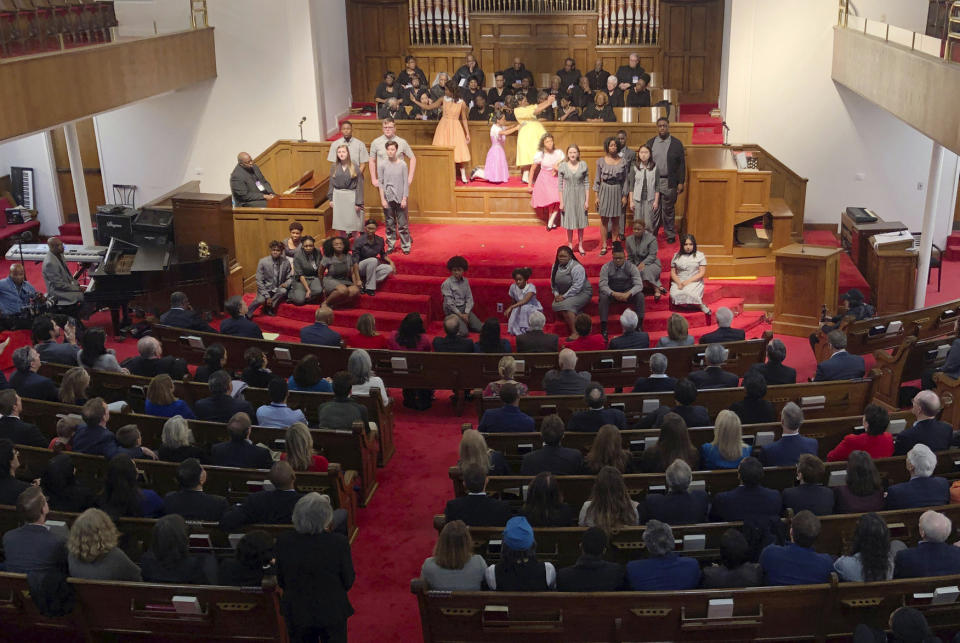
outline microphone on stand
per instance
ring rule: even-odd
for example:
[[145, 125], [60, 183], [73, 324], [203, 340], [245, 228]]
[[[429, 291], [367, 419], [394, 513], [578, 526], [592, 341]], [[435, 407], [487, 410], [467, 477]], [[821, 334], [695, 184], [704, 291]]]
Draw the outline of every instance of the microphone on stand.
[[24, 241], [30, 242], [33, 238], [33, 232], [28, 230], [16, 236], [16, 240], [18, 244], [18, 248], [20, 259], [20, 264], [25, 268], [25, 263], [24, 265], [22, 246]]
[[300, 136], [300, 138], [298, 142], [302, 143], [306, 141], [305, 140], [303, 136], [303, 124], [306, 122], [307, 118], [306, 116], [303, 116], [299, 122]]

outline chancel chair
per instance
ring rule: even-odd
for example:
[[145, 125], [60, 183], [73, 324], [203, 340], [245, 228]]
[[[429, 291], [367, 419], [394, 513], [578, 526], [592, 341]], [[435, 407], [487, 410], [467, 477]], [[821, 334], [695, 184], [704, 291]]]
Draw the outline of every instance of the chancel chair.
[[[927, 278], [927, 283], [929, 284], [932, 271], [935, 267], [938, 271], [937, 291], [940, 292], [941, 288], [942, 272], [942, 249], [935, 244], [930, 244], [932, 246]], [[921, 233], [911, 233], [914, 239], [916, 244], [919, 245], [921, 237]]]

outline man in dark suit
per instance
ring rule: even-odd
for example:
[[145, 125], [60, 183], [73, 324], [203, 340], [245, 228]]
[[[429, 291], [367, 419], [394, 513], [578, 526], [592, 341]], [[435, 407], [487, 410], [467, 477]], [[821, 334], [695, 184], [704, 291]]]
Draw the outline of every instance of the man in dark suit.
[[[245, 337], [256, 339], [263, 339], [262, 331], [259, 326], [248, 317], [248, 308], [242, 297], [235, 296], [228, 299], [225, 305], [225, 310], [229, 317], [223, 321], [220, 326], [220, 333], [225, 335]], [[289, 267], [289, 262], [284, 258], [281, 262]]]
[[49, 441], [35, 425], [22, 421], [19, 416], [22, 410], [22, 402], [20, 397], [13, 389], [5, 389], [0, 392], [0, 412], [3, 416], [0, 420], [0, 439], [7, 439], [18, 445], [41, 447], [48, 447]]
[[669, 525], [657, 520], [649, 520], [646, 524], [642, 536], [648, 555], [639, 559], [631, 560], [626, 566], [627, 587], [635, 591], [668, 591], [694, 589], [698, 587], [701, 579], [700, 567], [696, 559], [678, 555], [675, 551], [675, 541], [672, 529]]
[[318, 427], [339, 430], [351, 430], [354, 422], [359, 421], [366, 427], [369, 421], [368, 411], [365, 406], [350, 399], [350, 394], [352, 386], [352, 377], [348, 371], [339, 371], [332, 377], [332, 388], [336, 399], [323, 403], [318, 410]]
[[287, 461], [279, 461], [272, 465], [268, 478], [275, 488], [271, 490], [262, 490], [249, 494], [240, 505], [231, 508], [225, 513], [220, 521], [220, 529], [229, 532], [248, 524], [291, 524], [294, 507], [303, 494], [294, 489], [295, 473]]
[[682, 142], [670, 134], [668, 118], [660, 117], [657, 122], [658, 135], [648, 140], [647, 145], [651, 150], [653, 159], [660, 174], [658, 189], [661, 195], [659, 213], [649, 231], [656, 236], [660, 225], [664, 227], [667, 243], [673, 244], [676, 240], [675, 223], [675, 210], [677, 199], [683, 192], [686, 179], [685, 152]]
[[530, 314], [528, 321], [528, 331], [516, 337], [517, 353], [542, 352], [557, 352], [559, 349], [559, 337], [555, 334], [545, 333], [543, 329], [545, 325], [546, 321], [544, 314], [539, 311], [535, 311]]
[[718, 329], [702, 336], [699, 341], [700, 344], [706, 344], [739, 341], [745, 340], [745, 331], [741, 329], [735, 329], [730, 327], [734, 317], [733, 311], [726, 307], [719, 307], [715, 313], [715, 317], [718, 324]]
[[664, 407], [660, 407], [657, 412], [660, 419], [667, 412], [674, 412], [681, 416], [688, 427], [711, 426], [712, 421], [707, 411], [706, 407], [692, 404], [696, 401], [698, 390], [696, 385], [688, 378], [678, 380], [674, 388], [674, 398], [679, 404], [671, 409]]
[[590, 372], [577, 372], [575, 369], [577, 361], [577, 355], [572, 349], [564, 348], [559, 352], [558, 359], [559, 369], [553, 369], [544, 374], [543, 386], [547, 395], [580, 395], [584, 393], [591, 380]]
[[605, 408], [606, 396], [603, 386], [597, 382], [590, 382], [584, 394], [584, 399], [588, 407], [587, 410], [574, 413], [568, 422], [567, 429], [572, 432], [597, 432], [602, 425], [611, 424], [622, 430], [626, 428], [626, 418], [624, 412], [619, 409]]
[[656, 353], [651, 356], [649, 361], [650, 373], [649, 377], [640, 377], [634, 382], [633, 392], [661, 392], [674, 390], [677, 382], [677, 379], [667, 375], [666, 372], [668, 364], [668, 358], [662, 353]]
[[630, 89], [645, 72], [644, 68], [639, 64], [639, 55], [636, 53], [630, 53], [627, 65], [621, 65], [617, 70], [616, 74], [618, 83], [617, 86], [621, 91], [626, 91]]
[[463, 482], [468, 495], [448, 501], [444, 512], [446, 521], [462, 520], [469, 526], [483, 526], [504, 527], [512, 514], [511, 508], [507, 502], [487, 496], [485, 490], [487, 472], [478, 465], [470, 464], [463, 468], [462, 472]]
[[950, 448], [953, 437], [953, 429], [951, 425], [937, 419], [941, 406], [939, 397], [934, 391], [923, 390], [913, 397], [912, 404], [912, 411], [916, 419], [912, 426], [894, 437], [894, 455], [905, 455], [915, 444], [924, 444], [934, 451], [942, 451]]
[[687, 378], [700, 390], [723, 388], [734, 388], [738, 386], [739, 378], [736, 374], [723, 370], [722, 366], [727, 359], [729, 351], [720, 344], [710, 344], [705, 350], [705, 361], [707, 365], [703, 370], [692, 371]]
[[329, 326], [334, 320], [334, 313], [332, 309], [324, 305], [320, 305], [316, 310], [315, 315], [315, 323], [309, 326], [303, 327], [300, 331], [300, 339], [301, 343], [323, 346], [340, 346], [342, 341], [340, 334], [332, 330]]
[[608, 545], [608, 539], [605, 531], [598, 527], [590, 527], [583, 534], [580, 547], [581, 554], [573, 566], [560, 569], [557, 573], [557, 591], [576, 592], [616, 591], [625, 588], [625, 569], [622, 564], [606, 561], [603, 557]]
[[743, 459], [738, 468], [740, 486], [729, 491], [717, 493], [714, 497], [710, 512], [711, 520], [724, 522], [739, 521], [749, 518], [775, 518], [780, 515], [782, 506], [781, 496], [778, 491], [761, 486], [764, 474], [763, 467], [759, 460], [751, 456]]
[[103, 456], [109, 460], [120, 450], [114, 434], [106, 427], [110, 416], [108, 407], [103, 398], [97, 397], [89, 400], [84, 404], [81, 414], [85, 424], [78, 427], [71, 441], [72, 450], [76, 452]]
[[610, 340], [609, 347], [611, 350], [634, 349], [643, 349], [651, 347], [648, 333], [637, 329], [640, 321], [637, 313], [629, 308], [620, 315], [620, 323], [623, 330], [623, 334]]
[[245, 413], [251, 417], [255, 417], [251, 404], [242, 398], [234, 398], [231, 394], [232, 383], [230, 374], [223, 370], [212, 373], [207, 381], [210, 396], [196, 401], [194, 408], [197, 419], [224, 423], [228, 422], [238, 413]]
[[42, 362], [50, 362], [70, 366], [77, 366], [77, 355], [80, 349], [76, 342], [76, 326], [70, 322], [63, 327], [64, 343], [58, 342], [60, 334], [60, 327], [53, 318], [47, 315], [41, 315], [34, 319], [32, 329], [32, 339]]
[[491, 408], [485, 411], [478, 426], [478, 430], [482, 433], [502, 433], [517, 432], [522, 433], [535, 431], [535, 422], [533, 418], [520, 410], [519, 405], [519, 395], [517, 385], [508, 382], [501, 387], [499, 396], [504, 405], [499, 408]]
[[840, 330], [833, 330], [828, 335], [828, 341], [834, 351], [830, 358], [817, 365], [814, 381], [830, 381], [856, 379], [863, 378], [865, 371], [865, 362], [861, 356], [849, 354], [846, 350], [847, 338], [844, 332]]
[[764, 447], [759, 457], [766, 466], [791, 466], [797, 464], [802, 454], [819, 454], [817, 439], [803, 436], [799, 432], [803, 421], [802, 409], [793, 402], [789, 402], [784, 407], [781, 413], [782, 434], [780, 439]]
[[229, 420], [226, 427], [230, 438], [229, 441], [213, 445], [211, 461], [215, 466], [222, 466], [257, 469], [271, 469], [272, 460], [269, 450], [253, 444], [249, 439], [251, 423], [249, 415], [245, 413], [238, 413]]
[[917, 444], [906, 454], [906, 468], [910, 476], [910, 481], [893, 485], [888, 488], [885, 505], [886, 510], [914, 508], [948, 504], [950, 500], [950, 482], [945, 478], [933, 476], [937, 462], [937, 457], [926, 445]]
[[541, 423], [540, 433], [543, 441], [542, 447], [523, 456], [521, 467], [521, 474], [533, 476], [545, 471], [557, 475], [575, 475], [581, 473], [583, 465], [583, 456], [579, 450], [560, 446], [564, 432], [564, 425], [562, 420], [556, 413], [544, 418]]
[[164, 513], [169, 514], [179, 514], [186, 520], [214, 521], [218, 522], [229, 507], [227, 500], [222, 496], [205, 493], [202, 488], [206, 480], [206, 473], [197, 458], [187, 458], [178, 466], [177, 477], [181, 490], [167, 493], [164, 499]]
[[929, 510], [920, 515], [919, 522], [920, 540], [915, 548], [903, 549], [895, 555], [893, 578], [908, 578], [950, 575], [960, 573], [960, 548], [951, 545], [946, 542], [952, 532], [952, 523], [944, 514]]
[[822, 484], [825, 474], [825, 468], [823, 462], [813, 454], [805, 453], [800, 456], [797, 466], [797, 477], [798, 485], [784, 490], [782, 494], [784, 508], [792, 509], [795, 514], [807, 509], [817, 516], [833, 514], [835, 498], [833, 491]]
[[17, 391], [20, 396], [33, 399], [55, 402], [59, 402], [59, 393], [57, 385], [49, 378], [42, 376], [37, 373], [41, 363], [40, 357], [37, 351], [31, 346], [22, 346], [13, 352], [12, 358], [16, 371], [9, 380], [9, 386]]
[[5, 572], [22, 573], [56, 571], [67, 572], [66, 530], [61, 528], [54, 529], [45, 524], [49, 509], [45, 496], [39, 487], [31, 486], [21, 493], [17, 500], [17, 510], [27, 524], [6, 532], [2, 539], [5, 558]]
[[275, 196], [272, 187], [248, 153], [243, 152], [237, 155], [238, 163], [231, 174], [230, 182], [233, 199], [237, 207], [245, 207], [266, 208], [267, 200]]
[[786, 347], [783, 341], [779, 339], [773, 339], [767, 345], [766, 349], [767, 359], [766, 363], [759, 363], [752, 366], [747, 373], [758, 373], [764, 378], [768, 385], [789, 384], [796, 383], [796, 370], [782, 363], [786, 356]]
[[689, 487], [692, 481], [692, 470], [685, 460], [677, 459], [667, 467], [665, 474], [667, 493], [648, 493], [645, 498], [643, 509], [645, 520], [656, 519], [672, 526], [702, 523], [708, 521], [709, 498], [706, 492], [698, 490], [690, 491]]
[[438, 352], [474, 353], [474, 342], [467, 336], [462, 336], [459, 334], [461, 319], [458, 315], [450, 314], [444, 320], [444, 337], [435, 337], [433, 341], [433, 351]]
[[166, 374], [175, 380], [181, 380], [187, 372], [187, 365], [185, 360], [171, 356], [163, 356], [161, 343], [155, 337], [147, 335], [138, 340], [137, 345], [138, 355], [124, 361], [122, 366], [128, 369], [131, 374], [147, 377], [153, 377], [160, 374]]
[[759, 561], [764, 573], [766, 585], [795, 585], [827, 583], [833, 570], [833, 558], [828, 554], [818, 553], [812, 548], [821, 530], [821, 523], [819, 518], [809, 511], [801, 511], [793, 518], [790, 528], [791, 543], [783, 546], [773, 544], [766, 546], [761, 553]]
[[202, 320], [199, 314], [191, 309], [188, 297], [185, 293], [178, 291], [171, 294], [170, 301], [170, 309], [161, 315], [159, 319], [162, 324], [173, 327], [203, 332], [216, 333], [216, 330]]

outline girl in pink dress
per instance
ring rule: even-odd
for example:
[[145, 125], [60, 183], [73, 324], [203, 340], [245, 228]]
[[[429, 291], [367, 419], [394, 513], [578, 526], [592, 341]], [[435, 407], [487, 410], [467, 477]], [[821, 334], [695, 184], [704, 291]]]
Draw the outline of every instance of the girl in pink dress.
[[509, 168], [503, 146], [506, 136], [518, 130], [520, 125], [506, 127], [506, 113], [501, 110], [497, 110], [494, 115], [494, 123], [491, 127], [490, 134], [491, 146], [487, 154], [482, 178], [491, 183], [502, 183], [509, 180]]
[[538, 216], [547, 215], [547, 231], [551, 230], [557, 227], [556, 219], [559, 212], [559, 206], [560, 198], [558, 182], [558, 166], [564, 159], [564, 153], [556, 149], [552, 135], [546, 133], [540, 139], [538, 151], [533, 160], [532, 177], [532, 186], [530, 190], [532, 194], [531, 204], [537, 211]]

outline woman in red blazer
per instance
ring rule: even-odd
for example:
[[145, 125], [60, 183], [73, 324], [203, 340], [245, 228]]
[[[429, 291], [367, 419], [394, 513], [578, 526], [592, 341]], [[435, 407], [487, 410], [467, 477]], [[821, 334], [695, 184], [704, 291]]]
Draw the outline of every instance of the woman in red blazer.
[[865, 409], [863, 417], [865, 432], [845, 436], [839, 445], [828, 453], [826, 461], [845, 461], [854, 450], [861, 450], [867, 452], [873, 458], [883, 458], [892, 456], [894, 451], [894, 442], [893, 437], [887, 430], [889, 423], [889, 417], [886, 409], [874, 404], [870, 404]]

